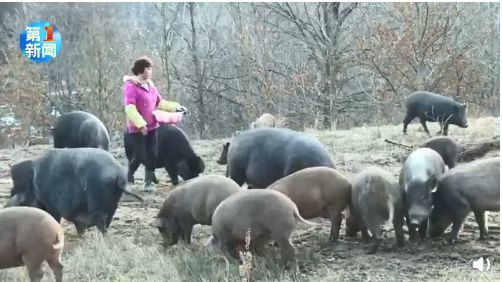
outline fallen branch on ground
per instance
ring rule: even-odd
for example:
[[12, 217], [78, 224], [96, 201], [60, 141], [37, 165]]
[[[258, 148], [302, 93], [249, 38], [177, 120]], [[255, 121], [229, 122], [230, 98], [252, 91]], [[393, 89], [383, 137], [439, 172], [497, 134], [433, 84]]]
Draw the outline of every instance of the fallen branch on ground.
[[399, 147], [405, 149], [410, 150], [410, 151], [414, 149], [414, 146], [405, 145], [388, 139], [384, 139], [384, 141], [391, 144]]

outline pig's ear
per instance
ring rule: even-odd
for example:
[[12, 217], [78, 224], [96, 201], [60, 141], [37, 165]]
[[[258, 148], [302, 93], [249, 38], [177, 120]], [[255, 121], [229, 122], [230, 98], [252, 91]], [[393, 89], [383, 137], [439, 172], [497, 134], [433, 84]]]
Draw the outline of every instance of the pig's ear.
[[437, 188], [437, 182], [435, 177], [433, 176], [431, 176], [427, 181], [427, 183], [426, 183], [428, 187], [431, 187], [431, 191], [432, 193], [436, 192]]
[[433, 191], [435, 192], [431, 192], [431, 197], [434, 204], [438, 199], [439, 196], [438, 195], [437, 191]]
[[224, 149], [228, 149], [229, 145], [230, 147], [230, 142], [227, 142], [223, 145]]
[[203, 160], [201, 159], [203, 158], [198, 157], [198, 161], [197, 166], [198, 164], [199, 171], [203, 172], [205, 169], [205, 165]]
[[25, 195], [21, 193], [22, 194], [15, 194], [7, 203], [5, 207], [19, 206], [21, 203], [25, 201]]
[[162, 223], [160, 218], [155, 218], [154, 222], [152, 224], [153, 227], [160, 228], [162, 227]]

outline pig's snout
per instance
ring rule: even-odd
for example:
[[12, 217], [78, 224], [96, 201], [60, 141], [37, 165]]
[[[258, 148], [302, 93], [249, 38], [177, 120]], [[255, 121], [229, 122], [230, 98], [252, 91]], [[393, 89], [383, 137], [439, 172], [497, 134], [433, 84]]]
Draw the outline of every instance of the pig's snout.
[[410, 208], [409, 213], [410, 225], [416, 227], [418, 227], [420, 224], [428, 219], [430, 212], [430, 210], [426, 207], [422, 205], [414, 205]]
[[410, 221], [410, 225], [415, 228], [419, 228], [418, 227], [420, 223], [421, 222], [417, 219], [413, 219]]

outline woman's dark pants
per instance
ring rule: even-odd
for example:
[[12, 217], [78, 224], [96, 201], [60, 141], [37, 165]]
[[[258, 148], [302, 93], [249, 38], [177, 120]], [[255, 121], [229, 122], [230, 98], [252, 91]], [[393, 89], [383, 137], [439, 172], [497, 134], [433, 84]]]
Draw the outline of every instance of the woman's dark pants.
[[155, 176], [154, 172], [156, 167], [157, 153], [157, 129], [149, 130], [146, 136], [140, 132], [131, 134], [131, 138], [133, 143], [134, 149], [134, 155], [132, 159], [129, 164], [129, 177], [131, 177], [138, 168], [141, 163], [143, 163], [145, 167], [145, 186], [150, 186], [154, 183], [158, 182]]

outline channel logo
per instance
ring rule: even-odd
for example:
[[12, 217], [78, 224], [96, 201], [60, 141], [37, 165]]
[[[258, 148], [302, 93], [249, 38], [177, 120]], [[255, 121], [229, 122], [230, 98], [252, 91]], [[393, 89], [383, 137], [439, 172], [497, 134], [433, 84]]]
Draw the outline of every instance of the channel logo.
[[37, 21], [39, 22], [30, 23], [20, 34], [20, 48], [24, 56], [30, 59], [31, 61], [39, 63], [44, 62], [49, 62], [58, 56], [61, 50], [62, 44], [62, 38], [56, 26], [46, 21]]

